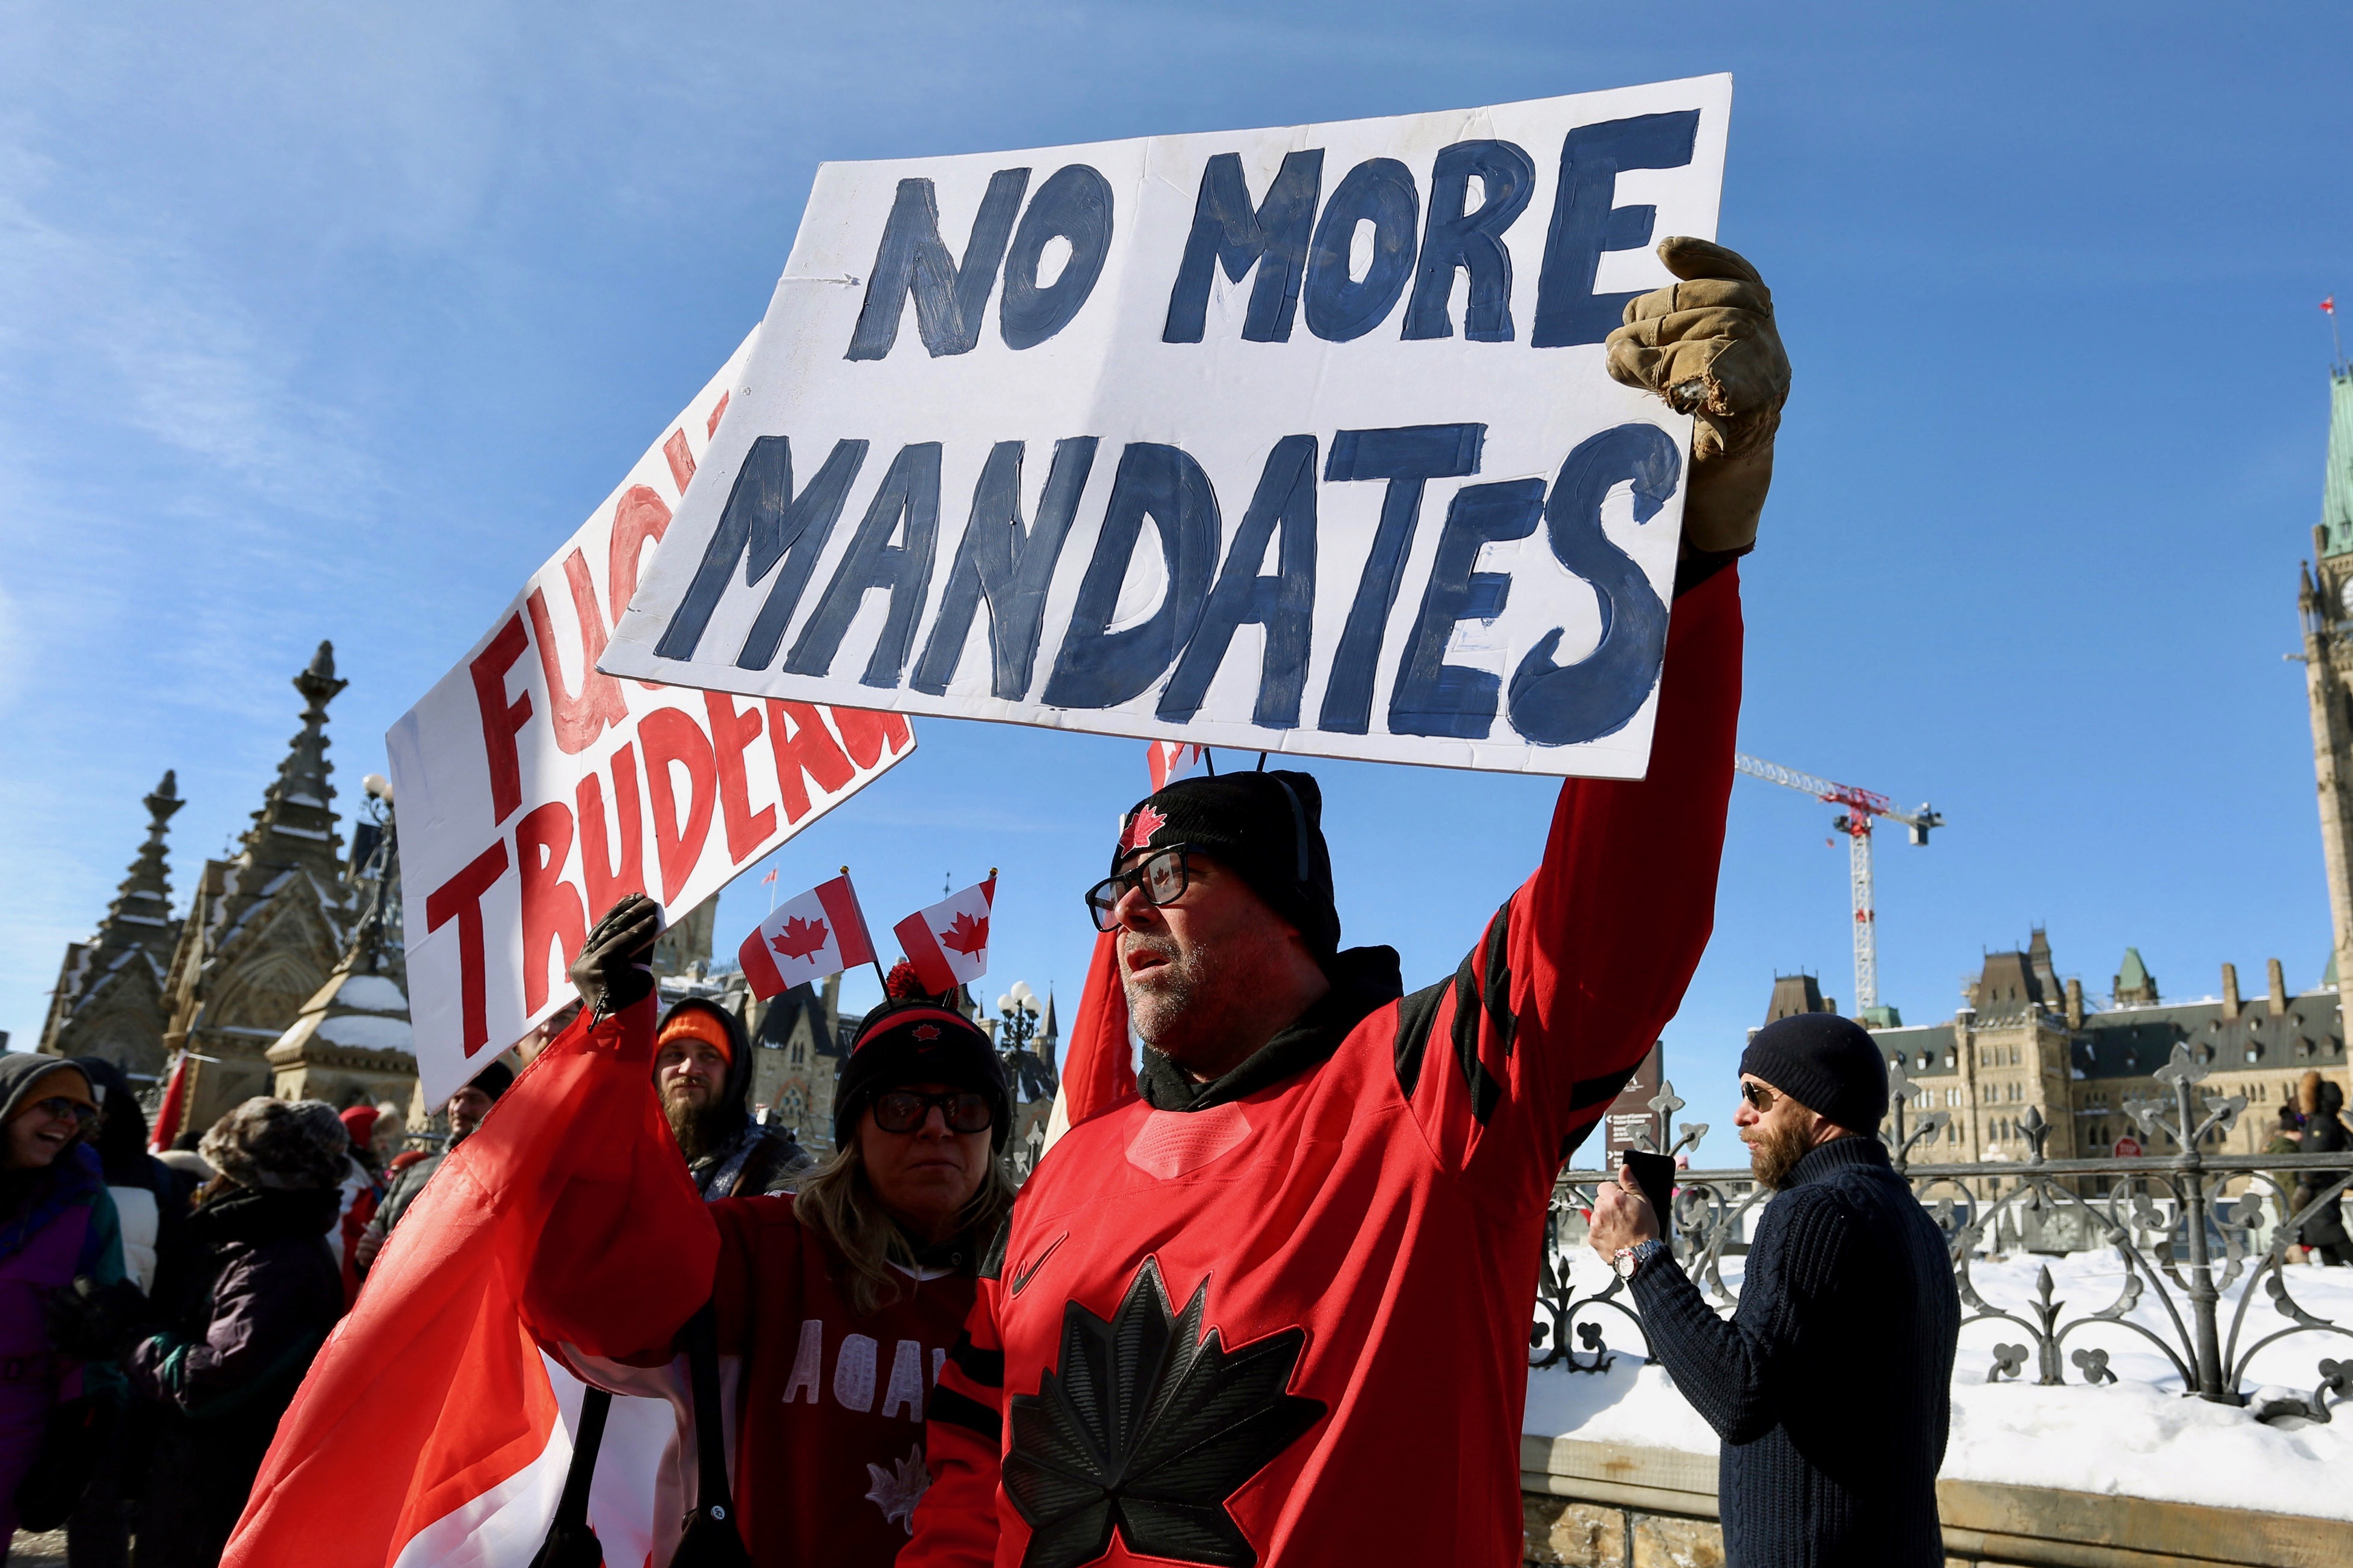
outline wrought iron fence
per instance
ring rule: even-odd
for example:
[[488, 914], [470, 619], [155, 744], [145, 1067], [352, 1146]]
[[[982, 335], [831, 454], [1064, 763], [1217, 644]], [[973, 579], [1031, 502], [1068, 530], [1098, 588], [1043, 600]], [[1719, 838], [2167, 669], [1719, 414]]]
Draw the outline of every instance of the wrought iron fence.
[[[2115, 1383], [2107, 1350], [2079, 1342], [2095, 1326], [2137, 1335], [2157, 1348], [2180, 1376], [2185, 1392], [2216, 1403], [2247, 1405], [2251, 1362], [2259, 1352], [2295, 1334], [2353, 1337], [2353, 1329], [2316, 1315], [2294, 1300], [2289, 1253], [2303, 1225], [2338, 1203], [2353, 1181], [2353, 1153], [2222, 1156], [2201, 1152], [2234, 1126], [2247, 1101], [2197, 1092], [2208, 1071], [2179, 1044], [2157, 1077], [2160, 1097], [2125, 1103], [2151, 1152], [2138, 1158], [2047, 1159], [2042, 1151], [2052, 1129], [2033, 1109], [2020, 1122], [2030, 1152], [2024, 1161], [1936, 1163], [1913, 1158], [1951, 1121], [1949, 1111], [1915, 1112], [1902, 1068], [1891, 1069], [1892, 1119], [1878, 1135], [1947, 1242], [1964, 1313], [1963, 1327], [1989, 1321], [2015, 1327], [2024, 1342], [1996, 1344], [1987, 1381], [2023, 1378], [2031, 1362], [2037, 1384]], [[1580, 1293], [1567, 1264], [1584, 1245], [1582, 1214], [1609, 1173], [1574, 1170], [1561, 1174], [1551, 1203], [1530, 1364], [1598, 1373], [1611, 1361], [1604, 1324], [1641, 1325], [1622, 1280]], [[1722, 1311], [1737, 1306], [1722, 1269], [1770, 1196], [1745, 1169], [1679, 1172], [1672, 1240], [1676, 1262]], [[2016, 1310], [1988, 1301], [1972, 1280], [1972, 1266], [2003, 1249], [2058, 1253], [2111, 1248], [2124, 1271], [2116, 1298], [2099, 1309], [2068, 1312], [2046, 1262], [2037, 1272], [2035, 1299]], [[2258, 1419], [2329, 1420], [2332, 1405], [2353, 1397], [2353, 1357], [2319, 1360], [2311, 1394], [2267, 1397], [2253, 1410]], [[1670, 1122], [1684, 1106], [1669, 1082], [1649, 1104], [1653, 1125], [1639, 1140], [1648, 1150], [1681, 1156], [1697, 1146], [1708, 1125]], [[2249, 1319], [2259, 1289], [2287, 1326], [2269, 1328]], [[2157, 1328], [2127, 1316], [2148, 1302], [2157, 1305]], [[2248, 1282], [2224, 1319], [2224, 1293], [2243, 1276]]]

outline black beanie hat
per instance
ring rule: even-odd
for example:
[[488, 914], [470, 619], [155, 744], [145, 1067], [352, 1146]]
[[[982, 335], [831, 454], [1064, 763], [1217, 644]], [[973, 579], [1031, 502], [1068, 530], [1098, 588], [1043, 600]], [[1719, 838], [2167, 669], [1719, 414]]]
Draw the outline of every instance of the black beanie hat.
[[1124, 816], [1111, 867], [1115, 874], [1124, 857], [1137, 849], [1166, 849], [1181, 844], [1233, 869], [1280, 915], [1297, 928], [1318, 960], [1329, 960], [1337, 949], [1340, 932], [1328, 849], [1320, 827], [1321, 790], [1312, 774], [1278, 770], [1194, 777], [1171, 784], [1141, 801]]
[[995, 1115], [990, 1131], [992, 1150], [1001, 1150], [1010, 1135], [1012, 1108], [1003, 1068], [987, 1032], [936, 997], [919, 995], [889, 999], [867, 1014], [842, 1068], [835, 1099], [833, 1132], [836, 1148], [845, 1147], [855, 1137], [857, 1125], [867, 1106], [882, 1092], [911, 1082], [939, 1082], [981, 1092], [989, 1098]]
[[471, 1079], [466, 1086], [479, 1090], [488, 1096], [495, 1102], [514, 1083], [515, 1074], [503, 1061], [494, 1059]]
[[1888, 1065], [1869, 1033], [1853, 1021], [1831, 1013], [1793, 1014], [1765, 1026], [1750, 1040], [1740, 1060], [1739, 1072], [1756, 1077], [1848, 1131], [1867, 1134], [1875, 1132], [1889, 1108]]

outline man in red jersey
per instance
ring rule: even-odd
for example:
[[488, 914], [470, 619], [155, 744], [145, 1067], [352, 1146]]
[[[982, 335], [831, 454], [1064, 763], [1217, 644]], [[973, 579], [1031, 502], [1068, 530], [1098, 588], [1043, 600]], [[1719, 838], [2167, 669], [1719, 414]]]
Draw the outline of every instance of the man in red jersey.
[[[1066, 1568], [1094, 1562], [1222, 1564], [1515, 1563], [1523, 1557], [1517, 1452], [1539, 1248], [1552, 1179], [1675, 1011], [1709, 934], [1738, 700], [1741, 631], [1736, 557], [1752, 547], [1788, 375], [1766, 289], [1744, 259], [1705, 242], [1670, 238], [1659, 250], [1681, 283], [1634, 300], [1608, 346], [1611, 374], [1698, 415], [1676, 596], [1647, 780], [1566, 782], [1541, 867], [1498, 911], [1452, 978], [1405, 995], [1392, 950], [1342, 950], [1315, 783], [1304, 773], [1264, 773], [1183, 781], [1149, 795], [1124, 817], [1110, 878], [1088, 896], [1101, 928], [1113, 932], [1125, 1017], [1147, 1047], [1139, 1098], [1075, 1125], [1025, 1186], [930, 1406], [928, 1490], [902, 1564]], [[1643, 518], [1670, 494], [1646, 477]]]

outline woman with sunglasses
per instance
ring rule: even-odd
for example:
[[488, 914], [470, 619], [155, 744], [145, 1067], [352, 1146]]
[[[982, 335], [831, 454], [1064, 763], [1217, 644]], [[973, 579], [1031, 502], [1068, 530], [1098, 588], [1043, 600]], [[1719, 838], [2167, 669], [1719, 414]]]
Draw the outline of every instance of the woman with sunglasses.
[[[733, 1384], [734, 1523], [757, 1568], [891, 1563], [910, 1537], [913, 1508], [926, 1483], [923, 1427], [938, 1366], [957, 1344], [976, 1292], [979, 1254], [1011, 1205], [1014, 1187], [998, 1156], [1009, 1132], [1011, 1109], [1003, 1071], [988, 1037], [945, 999], [921, 994], [904, 963], [890, 977], [891, 996], [864, 1018], [840, 1073], [833, 1112], [836, 1152], [790, 1194], [700, 1202], [694, 1190], [572, 1184], [543, 1235], [596, 1238], [572, 1267], [543, 1239], [523, 1309], [534, 1335], [591, 1382], [624, 1394], [676, 1394], [672, 1333], [652, 1347], [615, 1340], [642, 1331], [643, 1312], [616, 1283], [610, 1259], [625, 1257], [649, 1289], [667, 1289], [680, 1271], [709, 1268], [709, 1235], [716, 1228], [717, 1261], [710, 1284], [719, 1355], [737, 1363]], [[587, 1005], [585, 1020], [549, 1048], [653, 1055], [653, 1013], [642, 963], [659, 929], [659, 908], [633, 895], [592, 931], [572, 973]], [[528, 1075], [510, 1096], [527, 1106], [535, 1086]]]
[[100, 1112], [89, 1079], [79, 1067], [51, 1056], [0, 1055], [0, 1554], [16, 1529], [16, 1495], [40, 1455], [54, 1405], [85, 1397], [119, 1404], [121, 1385], [112, 1368], [86, 1367], [52, 1341], [48, 1314], [50, 1295], [82, 1277], [112, 1287], [124, 1278], [118, 1221], [97, 1156], [85, 1145]]

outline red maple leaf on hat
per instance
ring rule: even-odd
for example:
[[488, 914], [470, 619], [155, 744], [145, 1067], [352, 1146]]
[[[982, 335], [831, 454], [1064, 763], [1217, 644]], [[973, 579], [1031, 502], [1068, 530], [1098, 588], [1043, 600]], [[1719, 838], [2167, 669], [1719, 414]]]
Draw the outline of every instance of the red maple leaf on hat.
[[778, 934], [770, 939], [770, 945], [779, 955], [797, 960], [809, 958], [823, 949], [828, 940], [827, 925], [821, 921], [807, 921], [798, 916], [789, 916]]
[[942, 945], [965, 954], [968, 957], [984, 951], [987, 945], [989, 922], [987, 917], [975, 920], [968, 911], [960, 910], [949, 929], [937, 933]]
[[1155, 834], [1166, 825], [1166, 818], [1148, 804], [1138, 808], [1133, 819], [1126, 836], [1121, 846], [1122, 850], [1144, 848]]

